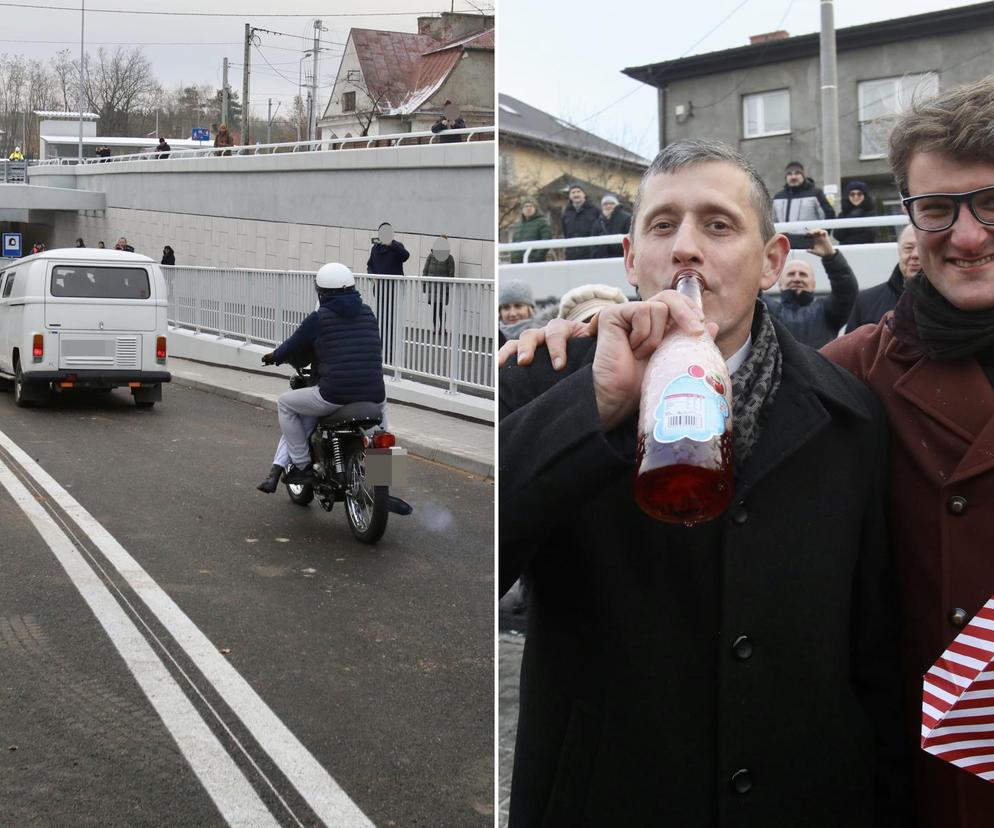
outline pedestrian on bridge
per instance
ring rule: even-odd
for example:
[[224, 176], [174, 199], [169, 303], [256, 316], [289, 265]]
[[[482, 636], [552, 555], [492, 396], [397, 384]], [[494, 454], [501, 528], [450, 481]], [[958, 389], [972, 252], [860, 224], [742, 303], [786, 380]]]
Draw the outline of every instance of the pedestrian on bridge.
[[24, 156], [19, 146], [15, 146], [14, 150], [10, 154], [8, 158], [12, 161], [24, 161]]
[[162, 265], [175, 265], [176, 263], [174, 252], [170, 245], [165, 245], [163, 249], [163, 254], [161, 262]]
[[[403, 264], [411, 256], [403, 244], [395, 239], [392, 225], [388, 222], [383, 222], [378, 229], [378, 236], [374, 238], [367, 264], [367, 274], [382, 275], [404, 276]], [[396, 291], [396, 286], [393, 280], [378, 280], [375, 287], [377, 299], [377, 317], [380, 323], [382, 334], [384, 363], [393, 364], [393, 310]]]
[[[228, 130], [227, 124], [221, 123], [214, 141], [214, 146], [223, 148], [234, 146], [234, 142], [233, 137]], [[223, 156], [231, 156], [232, 152], [229, 149], [219, 153]]]
[[[438, 278], [442, 277], [453, 278], [455, 269], [454, 259], [450, 252], [448, 237], [443, 235], [435, 239], [432, 249], [425, 261], [422, 276]], [[449, 285], [436, 282], [422, 283], [422, 290], [427, 293], [427, 298], [433, 309], [433, 329], [436, 334], [441, 334], [444, 326], [443, 314], [449, 300]]]
[[164, 138], [160, 136], [158, 140], [158, 144], [157, 149], [159, 155], [155, 156], [159, 159], [168, 159], [171, 148]]

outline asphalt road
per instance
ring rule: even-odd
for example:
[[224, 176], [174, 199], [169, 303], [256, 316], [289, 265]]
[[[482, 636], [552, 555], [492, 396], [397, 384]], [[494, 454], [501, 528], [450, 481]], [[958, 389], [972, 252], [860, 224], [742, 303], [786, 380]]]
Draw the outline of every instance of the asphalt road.
[[168, 826], [261, 825], [492, 826], [494, 819], [493, 486], [471, 476], [412, 458], [408, 486], [395, 492], [416, 507], [412, 517], [391, 516], [385, 537], [373, 548], [353, 541], [340, 503], [332, 513], [293, 505], [282, 490], [269, 497], [253, 489], [268, 468], [279, 431], [272, 412], [174, 385], [152, 411], [138, 411], [124, 392], [64, 397], [40, 408], [17, 409], [7, 388], [0, 392], [0, 826]]

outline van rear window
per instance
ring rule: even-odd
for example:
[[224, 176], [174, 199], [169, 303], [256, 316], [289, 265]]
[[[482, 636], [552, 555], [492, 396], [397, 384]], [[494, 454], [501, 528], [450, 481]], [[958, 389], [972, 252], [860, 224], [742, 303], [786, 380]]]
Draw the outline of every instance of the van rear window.
[[53, 268], [51, 280], [51, 295], [59, 297], [103, 298], [128, 299], [148, 299], [150, 295], [150, 285], [148, 273], [145, 269], [132, 267], [62, 266]]

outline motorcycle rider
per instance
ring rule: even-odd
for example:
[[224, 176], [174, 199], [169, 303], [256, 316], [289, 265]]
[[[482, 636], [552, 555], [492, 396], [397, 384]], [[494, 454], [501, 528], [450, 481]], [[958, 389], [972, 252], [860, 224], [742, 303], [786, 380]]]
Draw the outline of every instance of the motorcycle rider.
[[269, 474], [256, 488], [267, 493], [274, 493], [282, 477], [287, 483], [310, 484], [314, 482], [308, 439], [319, 417], [331, 414], [343, 405], [354, 402], [367, 401], [379, 403], [385, 415], [385, 390], [382, 367], [382, 350], [377, 320], [356, 289], [354, 277], [350, 269], [342, 263], [327, 263], [320, 268], [314, 278], [320, 307], [307, 317], [290, 337], [273, 351], [262, 356], [264, 366], [283, 363], [304, 364], [312, 355], [319, 366], [317, 384], [285, 392], [278, 399], [277, 408], [282, 436]]

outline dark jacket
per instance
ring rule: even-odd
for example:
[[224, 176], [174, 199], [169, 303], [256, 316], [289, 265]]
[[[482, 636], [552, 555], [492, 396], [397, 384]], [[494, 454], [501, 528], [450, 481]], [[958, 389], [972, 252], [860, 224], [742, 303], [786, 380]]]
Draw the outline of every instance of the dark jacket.
[[509, 367], [500, 371], [500, 590], [505, 592], [523, 570], [530, 578], [528, 631], [522, 660], [520, 705], [510, 808], [510, 828], [607, 826], [705, 828], [826, 828], [907, 825], [908, 779], [901, 733], [895, 594], [883, 513], [886, 434], [882, 411], [864, 387], [776, 326], [783, 359], [783, 380], [759, 441], [737, 482], [733, 507], [717, 520], [691, 528], [658, 522], [643, 514], [632, 498], [636, 418], [606, 436], [601, 429], [591, 381], [595, 339], [572, 339], [566, 369], [555, 373], [543, 348], [530, 368]]
[[369, 307], [364, 304], [359, 293], [354, 291], [343, 294], [326, 294], [320, 297], [320, 307], [305, 318], [294, 334], [273, 352], [276, 364], [289, 361], [310, 346], [320, 367], [320, 394], [326, 401], [339, 404], [362, 401], [381, 402], [385, 399], [380, 338], [377, 320]]
[[852, 332], [861, 325], [870, 324], [875, 324], [880, 321], [887, 312], [894, 309], [904, 289], [904, 276], [896, 264], [891, 275], [885, 283], [860, 291], [846, 325], [847, 333]]
[[[521, 215], [520, 219], [511, 229], [513, 242], [544, 240], [550, 239], [552, 235], [551, 226], [546, 216], [536, 209], [536, 213], [529, 219]], [[528, 262], [542, 262], [546, 260], [549, 250], [531, 250]], [[511, 252], [511, 263], [522, 263], [524, 259], [524, 251]]]
[[797, 340], [812, 347], [818, 348], [835, 338], [846, 321], [858, 294], [858, 283], [843, 254], [838, 251], [832, 256], [821, 259], [830, 282], [831, 290], [830, 296], [815, 298], [803, 305], [793, 291], [782, 291], [779, 299], [764, 296], [763, 299], [774, 318], [782, 322]]
[[159, 159], [168, 159], [171, 149], [170, 145], [167, 142], [163, 141], [158, 144], [156, 149], [160, 152], [156, 157]]
[[[603, 211], [599, 214], [597, 235], [605, 235], [626, 234], [630, 231], [631, 221], [631, 214], [624, 210], [618, 205], [614, 209], [610, 218], [605, 218]], [[594, 248], [594, 258], [614, 258], [623, 256], [623, 248], [621, 244], [612, 244], [610, 245], [602, 245]]]
[[816, 187], [812, 178], [807, 178], [797, 187], [786, 186], [773, 197], [774, 218], [775, 222], [798, 221], [805, 221], [834, 218], [836, 213], [821, 189]]
[[367, 262], [367, 273], [379, 275], [404, 275], [403, 264], [410, 256], [404, 245], [395, 239], [388, 245], [377, 243], [373, 244]]
[[[598, 235], [600, 210], [587, 199], [578, 211], [571, 203], [567, 203], [562, 216], [562, 222], [563, 238], [578, 238]], [[572, 260], [594, 258], [595, 246], [567, 248], [565, 252], [565, 259]]]
[[[456, 119], [450, 128], [446, 123], [446, 119], [443, 117], [430, 127], [432, 132], [437, 134], [446, 132], [450, 129], [466, 129], [467, 125], [462, 117]], [[454, 143], [462, 141], [465, 136], [461, 135], [448, 135], [442, 134], [437, 141], [440, 143]]]
[[[873, 227], [847, 229], [843, 228], [835, 229], [833, 233], [838, 243], [848, 245], [874, 243], [877, 229]], [[862, 204], [857, 207], [852, 205], [846, 197], [845, 202], [838, 218], [860, 218], [877, 215], [875, 206], [868, 195]]]
[[[454, 278], [455, 272], [454, 257], [450, 254], [443, 260], [436, 259], [433, 253], [429, 253], [425, 261], [422, 275], [426, 277], [447, 278]], [[424, 282], [421, 289], [427, 293], [429, 302], [440, 301], [447, 304], [449, 298], [449, 285], [442, 285], [437, 282]]]
[[[875, 326], [864, 326], [826, 346], [824, 354], [863, 379], [885, 405], [893, 435], [889, 466], [889, 510], [907, 628], [904, 642], [909, 739], [919, 742], [921, 724], [922, 676], [962, 629], [952, 618], [957, 609], [965, 611], [964, 625], [994, 593], [994, 526], [990, 504], [994, 504], [994, 390], [979, 362], [973, 358], [936, 361], [896, 339], [889, 327], [889, 315]], [[989, 828], [994, 822], [994, 784], [916, 749], [916, 772], [920, 828]]]
[[169, 250], [164, 250], [163, 256], [160, 264], [167, 265], [175, 265], [175, 256], [174, 252], [171, 247], [167, 249]]

